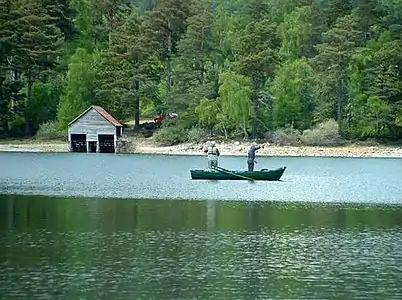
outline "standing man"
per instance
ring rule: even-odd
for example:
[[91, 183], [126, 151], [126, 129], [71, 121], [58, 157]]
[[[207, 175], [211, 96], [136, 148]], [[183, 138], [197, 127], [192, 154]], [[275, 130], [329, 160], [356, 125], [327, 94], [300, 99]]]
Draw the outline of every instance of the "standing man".
[[257, 146], [256, 143], [253, 142], [251, 145], [250, 149], [249, 149], [247, 162], [248, 166], [248, 170], [249, 172], [253, 172], [254, 170], [254, 164], [258, 162], [255, 161], [256, 151], [258, 150], [262, 147], [261, 146]]
[[207, 155], [208, 161], [208, 167], [210, 171], [211, 171], [215, 170], [213, 168], [218, 166], [218, 158], [220, 155], [219, 149], [216, 146], [215, 141], [211, 141], [209, 144], [209, 146], [205, 146], [204, 149], [204, 153], [208, 154]]

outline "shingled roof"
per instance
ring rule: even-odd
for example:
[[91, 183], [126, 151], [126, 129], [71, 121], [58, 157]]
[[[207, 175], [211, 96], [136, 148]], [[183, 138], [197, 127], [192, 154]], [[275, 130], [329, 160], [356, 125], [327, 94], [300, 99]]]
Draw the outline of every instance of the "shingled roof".
[[101, 107], [96, 105], [93, 105], [90, 107], [85, 111], [68, 124], [68, 126], [69, 126], [75, 122], [84, 115], [91, 109], [93, 108], [94, 109], [103, 117], [108, 121], [115, 126], [124, 126], [111, 115], [105, 110]]

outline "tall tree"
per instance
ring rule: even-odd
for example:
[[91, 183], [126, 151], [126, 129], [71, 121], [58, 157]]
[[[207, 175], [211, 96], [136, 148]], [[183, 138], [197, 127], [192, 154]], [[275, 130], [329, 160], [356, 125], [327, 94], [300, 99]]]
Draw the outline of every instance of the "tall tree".
[[290, 14], [286, 14], [283, 22], [279, 25], [279, 29], [281, 37], [281, 47], [280, 52], [285, 58], [290, 59], [294, 59], [298, 58], [310, 50], [305, 46], [309, 46], [308, 41], [310, 40], [312, 33], [311, 10], [311, 6], [304, 6], [294, 9]]
[[289, 61], [280, 68], [272, 84], [271, 90], [274, 97], [273, 104], [273, 120], [274, 126], [278, 127], [291, 126], [298, 129], [306, 129], [310, 127], [312, 123], [312, 111], [314, 111], [314, 84], [313, 71], [311, 67], [308, 63], [307, 59], [303, 58], [292, 61]]
[[68, 123], [90, 106], [89, 105], [94, 104], [95, 96], [95, 75], [98, 69], [99, 55], [98, 53], [91, 54], [86, 51], [86, 49], [81, 48], [77, 48], [75, 54], [73, 55], [69, 64], [67, 75], [63, 84], [61, 97], [57, 112], [57, 117], [60, 130], [65, 131], [67, 128]]
[[[63, 36], [57, 26], [55, 19], [46, 13], [46, 10], [33, 0], [28, 0], [21, 5], [18, 9], [19, 18], [15, 22], [17, 29], [16, 43], [18, 47], [15, 59], [17, 68], [21, 71], [26, 78], [27, 86], [27, 100], [26, 107], [29, 107], [32, 99], [32, 87], [35, 82], [46, 77], [46, 71], [49, 71], [57, 63], [57, 59], [61, 52], [61, 48], [63, 41]], [[29, 109], [26, 109], [26, 126], [25, 130], [27, 135], [31, 135], [31, 118]]]
[[174, 87], [176, 98], [181, 99], [175, 103], [180, 102], [181, 105], [175, 105], [185, 108], [198, 103], [202, 98], [212, 96], [215, 82], [210, 82], [208, 75], [213, 67], [212, 57], [215, 45], [213, 40], [212, 31], [213, 16], [208, 3], [210, 1], [200, 0], [193, 0], [191, 3], [191, 15], [187, 20], [188, 27], [185, 35], [183, 35], [177, 46], [178, 50], [177, 57], [175, 61], [175, 72], [174, 79], [177, 83]]
[[142, 29], [145, 33], [148, 40], [144, 40], [145, 44], [149, 49], [153, 49], [157, 51], [162, 59], [166, 62], [166, 81], [166, 94], [165, 105], [169, 105], [171, 92], [172, 76], [173, 69], [172, 64], [173, 57], [177, 51], [177, 44], [186, 29], [186, 20], [189, 14], [189, 5], [188, 1], [182, 0], [161, 0], [157, 2], [156, 8], [148, 13], [146, 18], [144, 21]]
[[226, 132], [227, 128], [231, 127], [242, 132], [245, 139], [248, 137], [248, 131], [250, 127], [250, 121], [252, 114], [251, 98], [253, 91], [251, 82], [249, 78], [234, 72], [229, 71], [227, 72], [222, 72], [219, 76], [219, 96], [217, 100], [220, 105], [221, 112], [217, 117], [220, 122], [219, 126]]
[[384, 31], [378, 38], [370, 41], [364, 50], [354, 55], [351, 60], [349, 76], [349, 91], [348, 122], [348, 133], [352, 136], [362, 138], [372, 137], [376, 138], [385, 137], [395, 138], [402, 127], [400, 120], [402, 116], [402, 103], [400, 100], [402, 96], [402, 80], [399, 66], [402, 62], [401, 48], [399, 41], [392, 40], [391, 35], [389, 31]]
[[350, 14], [346, 16], [339, 18], [332, 28], [323, 34], [323, 43], [316, 46], [319, 54], [312, 59], [313, 66], [318, 72], [319, 80], [321, 87], [319, 92], [321, 99], [322, 106], [326, 106], [322, 111], [322, 119], [332, 118], [336, 118], [340, 127], [342, 124], [342, 117], [347, 91], [347, 72], [350, 59], [352, 55], [359, 47], [363, 45], [364, 35], [358, 24], [358, 17], [354, 14]]
[[100, 98], [103, 105], [114, 114], [118, 117], [126, 119], [134, 115], [134, 130], [139, 129], [140, 109], [140, 97], [142, 84], [150, 84], [159, 81], [160, 69], [160, 65], [157, 61], [155, 53], [144, 47], [143, 40], [144, 38], [140, 32], [142, 20], [137, 9], [133, 8], [130, 15], [128, 15], [124, 21], [111, 35], [111, 46], [108, 51], [103, 54], [104, 58], [102, 66], [97, 76], [98, 83], [97, 94]]
[[21, 86], [16, 84], [15, 71], [13, 64], [13, 57], [15, 54], [15, 50], [16, 44], [13, 38], [15, 27], [14, 23], [17, 18], [17, 16], [10, 0], [0, 0], [0, 18], [1, 22], [0, 29], [0, 132], [8, 133], [9, 129], [9, 122], [12, 114], [10, 107], [12, 104], [13, 96], [17, 94]]
[[273, 77], [278, 59], [278, 52], [276, 49], [279, 45], [278, 41], [275, 34], [276, 28], [267, 18], [260, 21], [251, 21], [239, 34], [235, 49], [235, 59], [234, 66], [239, 73], [250, 77], [253, 84], [253, 97], [252, 95], [253, 110], [252, 137], [256, 139], [260, 103], [259, 102], [259, 95], [262, 87], [268, 79]]
[[129, 14], [130, 9], [128, 0], [90, 0], [91, 13], [93, 14], [94, 31], [97, 41], [100, 45], [106, 45], [109, 50], [112, 45], [112, 35], [114, 30], [122, 24], [123, 24], [125, 16]]
[[66, 41], [70, 41], [75, 38], [77, 33], [73, 23], [73, 18], [74, 16], [73, 11], [70, 7], [70, 0], [38, 0], [38, 1], [48, 15], [53, 18], [55, 23], [65, 37]]
[[324, 1], [323, 2], [324, 9], [323, 11], [326, 17], [327, 21], [327, 24], [330, 28], [336, 22], [338, 18], [341, 18], [351, 13], [353, 8], [352, 1], [353, 0], [326, 0]]
[[94, 49], [96, 44], [95, 33], [95, 18], [92, 12], [92, 4], [91, 0], [70, 0], [70, 6], [74, 13], [74, 18], [73, 22], [76, 29], [78, 33], [77, 39], [75, 41], [76, 47], [84, 48], [90, 51]]

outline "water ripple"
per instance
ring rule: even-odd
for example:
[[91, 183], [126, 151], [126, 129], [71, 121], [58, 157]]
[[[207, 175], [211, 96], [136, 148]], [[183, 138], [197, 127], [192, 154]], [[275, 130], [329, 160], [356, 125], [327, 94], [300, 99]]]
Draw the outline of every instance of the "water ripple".
[[361, 299], [365, 298], [402, 299], [402, 233], [401, 229], [370, 230], [358, 232], [341, 230], [318, 230], [307, 229], [290, 232], [267, 230], [256, 232], [245, 232], [159, 231], [144, 231], [103, 233], [98, 231], [88, 232], [66, 232], [54, 233], [43, 230], [28, 232], [9, 232], [0, 236], [0, 288], [2, 292], [0, 299], [21, 299], [28, 296], [37, 299], [91, 298], [102, 299], [147, 299], [152, 298], [173, 299], [245, 299], [325, 299], [340, 298]]

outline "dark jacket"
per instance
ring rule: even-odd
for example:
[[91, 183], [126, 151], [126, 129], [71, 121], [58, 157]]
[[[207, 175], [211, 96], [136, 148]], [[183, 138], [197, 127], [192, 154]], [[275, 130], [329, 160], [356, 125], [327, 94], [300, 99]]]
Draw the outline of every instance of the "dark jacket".
[[250, 149], [248, 153], [248, 160], [254, 161], [255, 159], [257, 149], [258, 150], [262, 147], [258, 146], [254, 146], [253, 144], [250, 148]]

